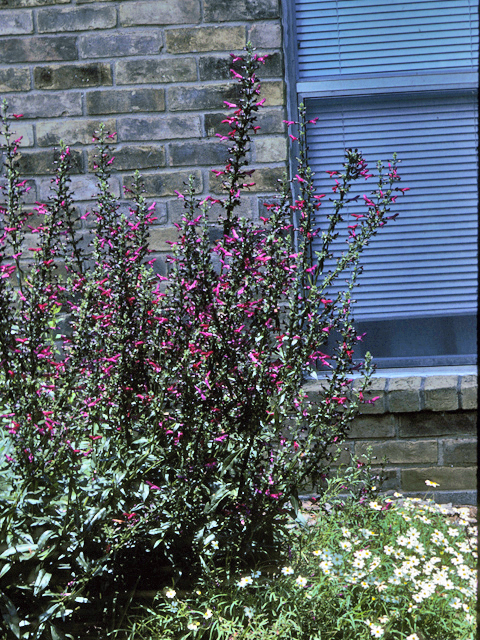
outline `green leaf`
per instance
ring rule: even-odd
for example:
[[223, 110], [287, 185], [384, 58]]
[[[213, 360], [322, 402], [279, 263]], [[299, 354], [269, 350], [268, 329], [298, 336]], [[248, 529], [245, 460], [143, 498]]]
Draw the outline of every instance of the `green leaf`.
[[52, 638], [52, 640], [65, 640], [65, 635], [58, 629], [53, 625], [50, 625], [50, 631]]
[[0, 578], [4, 576], [10, 569], [12, 565], [6, 562], [0, 571]]
[[38, 595], [40, 593], [47, 587], [51, 580], [52, 574], [48, 572], [43, 569], [40, 569], [34, 584], [34, 595]]
[[0, 559], [9, 557], [13, 555], [25, 554], [26, 552], [30, 552], [30, 555], [33, 555], [34, 552], [37, 551], [37, 544], [26, 544], [22, 544], [15, 546], [11, 547], [6, 550], [0, 555]]
[[85, 524], [88, 528], [89, 527], [95, 522], [101, 518], [107, 511], [108, 510], [104, 507], [103, 507], [95, 513], [88, 519], [86, 520]]
[[48, 531], [43, 532], [37, 542], [38, 548], [42, 548], [48, 539], [52, 537], [55, 533], [55, 532], [51, 530], [46, 530]]
[[3, 618], [5, 622], [9, 627], [17, 638], [21, 638], [20, 621], [17, 610], [14, 605], [8, 597], [2, 592], [0, 592], [0, 604]]

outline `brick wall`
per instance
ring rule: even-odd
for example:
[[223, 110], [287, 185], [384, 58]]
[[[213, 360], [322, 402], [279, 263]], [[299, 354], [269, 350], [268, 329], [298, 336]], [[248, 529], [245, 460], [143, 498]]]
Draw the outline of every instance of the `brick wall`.
[[[25, 116], [14, 125], [21, 136], [21, 165], [31, 187], [29, 202], [48, 198], [53, 156], [52, 147], [62, 140], [71, 146], [75, 169], [72, 184], [77, 196], [79, 216], [85, 213], [95, 192], [95, 179], [86, 174], [92, 166], [92, 135], [101, 122], [117, 133], [116, 172], [112, 181], [113, 191], [120, 195], [137, 167], [144, 175], [148, 198], [156, 202], [157, 221], [151, 235], [159, 272], [165, 269], [164, 259], [176, 234], [173, 226], [183, 211], [174, 193], [193, 172], [199, 194], [218, 193], [219, 183], [208, 169], [222, 165], [227, 156], [225, 145], [214, 134], [224, 132], [225, 101], [235, 99], [235, 86], [229, 78], [230, 52], [240, 52], [249, 38], [261, 53], [271, 54], [261, 74], [266, 105], [259, 118], [261, 128], [252, 146], [250, 159], [257, 185], [244, 199], [243, 214], [256, 220], [264, 200], [271, 195], [286, 166], [285, 97], [279, 0], [0, 0], [0, 96], [6, 97], [12, 110]], [[412, 493], [425, 492], [425, 478], [439, 482], [438, 499], [474, 502], [475, 474], [476, 376], [419, 376], [374, 378], [371, 392], [381, 398], [373, 405], [366, 405], [362, 415], [355, 421], [346, 449], [359, 456], [370, 443], [378, 457], [389, 456], [387, 486]], [[81, 233], [89, 233], [84, 221]]]
[[95, 192], [95, 178], [86, 174], [93, 163], [92, 135], [101, 122], [116, 133], [115, 174], [112, 180], [113, 192], [121, 194], [137, 168], [143, 173], [148, 198], [156, 202], [157, 223], [151, 235], [152, 247], [156, 253], [158, 270], [163, 272], [170, 241], [176, 237], [173, 226], [184, 210], [174, 194], [193, 173], [198, 193], [217, 194], [222, 186], [209, 169], [222, 166], [227, 158], [226, 143], [219, 140], [215, 133], [229, 130], [221, 122], [228, 111], [223, 101], [235, 99], [236, 85], [231, 81], [229, 52], [240, 52], [249, 38], [261, 53], [270, 54], [262, 71], [262, 96], [267, 100], [259, 118], [261, 129], [255, 139], [250, 155], [251, 166], [256, 168], [256, 186], [244, 198], [242, 214], [256, 219], [264, 198], [273, 191], [286, 166], [287, 148], [285, 135], [284, 82], [279, 0], [126, 0], [116, 1], [74, 0], [0, 0], [0, 97], [5, 97], [13, 111], [25, 115], [14, 127], [23, 138], [21, 145], [21, 168], [31, 187], [29, 201], [44, 200], [48, 197], [53, 156], [52, 147], [62, 141], [71, 146], [75, 167], [72, 183], [78, 202], [79, 215], [84, 215]]
[[[374, 403], [363, 405], [360, 415], [355, 419], [338, 463], [348, 463], [352, 455], [361, 459], [368, 446], [372, 446], [372, 452], [378, 462], [387, 457], [385, 489], [396, 489], [413, 496], [423, 496], [427, 491], [432, 492], [438, 501], [459, 504], [476, 504], [477, 442], [476, 430], [477, 414], [477, 375], [470, 374], [456, 375], [439, 375], [424, 373], [416, 375], [373, 378], [366, 398], [379, 397]], [[308, 383], [305, 388], [313, 402], [319, 398], [319, 383]], [[440, 487], [430, 488], [424, 484], [426, 479], [438, 483]]]

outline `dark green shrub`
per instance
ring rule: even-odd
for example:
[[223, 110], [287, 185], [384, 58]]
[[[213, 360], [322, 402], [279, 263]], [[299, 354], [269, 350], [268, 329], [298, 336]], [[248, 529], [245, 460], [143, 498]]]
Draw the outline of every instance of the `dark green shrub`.
[[[327, 273], [325, 265], [353, 181], [368, 174], [366, 164], [357, 150], [347, 150], [343, 171], [337, 173], [338, 197], [320, 232], [311, 226], [322, 197], [315, 194], [306, 158], [304, 121], [299, 122], [299, 167], [293, 185], [284, 179], [277, 204], [269, 206], [262, 228], [236, 215], [242, 193], [252, 178], [245, 159], [260, 102], [256, 69], [263, 60], [249, 49], [241, 63], [239, 105], [232, 105], [230, 159], [222, 174], [227, 196], [196, 202], [192, 183], [182, 193], [186, 211], [173, 246], [169, 279], [157, 277], [148, 265], [148, 230], [153, 218], [143, 196], [140, 176], [135, 176], [130, 213], [122, 216], [109, 186], [111, 159], [108, 133], [99, 131], [97, 164], [98, 194], [92, 244], [84, 251], [75, 234], [73, 196], [69, 188], [69, 148], [60, 149], [50, 202], [37, 206], [37, 246], [24, 250], [29, 218], [21, 203], [25, 187], [16, 168], [17, 143], [12, 139], [5, 107], [4, 124], [7, 181], [0, 252], [0, 354], [3, 419], [9, 442], [7, 459], [11, 490], [1, 496], [0, 600], [4, 629], [17, 638], [65, 637], [63, 620], [78, 620], [95, 605], [111, 627], [137, 584], [153, 588], [182, 579], [187, 581], [220, 565], [232, 568], [255, 561], [279, 547], [287, 517], [298, 515], [298, 489], [308, 483], [315, 491], [328, 468], [331, 444], [342, 442], [363, 394], [349, 392], [357, 336], [352, 322], [351, 295], [359, 270], [359, 255], [370, 237], [385, 223], [398, 179], [395, 166], [379, 180], [346, 248]], [[302, 390], [302, 375], [320, 365], [329, 371], [322, 400], [314, 407]], [[223, 235], [211, 243], [206, 214], [212, 204], [220, 208]], [[346, 274], [350, 280], [342, 293], [328, 298], [333, 281]], [[321, 233], [323, 249], [311, 262], [312, 239]], [[329, 356], [325, 352], [329, 335], [339, 337]], [[61, 317], [68, 316], [68, 329], [60, 336]]]

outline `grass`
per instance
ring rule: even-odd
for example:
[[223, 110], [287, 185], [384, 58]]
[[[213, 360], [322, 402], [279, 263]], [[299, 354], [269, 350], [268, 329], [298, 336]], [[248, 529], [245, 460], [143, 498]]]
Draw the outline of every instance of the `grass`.
[[217, 569], [191, 592], [177, 591], [174, 586], [158, 593], [149, 605], [134, 605], [126, 615], [123, 632], [112, 635], [130, 640], [177, 640], [182, 639], [257, 640], [358, 640], [376, 638], [403, 640], [471, 640], [475, 639], [476, 559], [476, 527], [468, 517], [468, 509], [456, 509], [454, 519], [432, 501], [394, 500], [385, 497], [359, 505], [358, 501], [336, 506], [328, 514], [321, 510], [309, 525], [292, 529], [290, 546], [286, 551], [287, 561], [279, 565], [264, 565], [230, 579]]

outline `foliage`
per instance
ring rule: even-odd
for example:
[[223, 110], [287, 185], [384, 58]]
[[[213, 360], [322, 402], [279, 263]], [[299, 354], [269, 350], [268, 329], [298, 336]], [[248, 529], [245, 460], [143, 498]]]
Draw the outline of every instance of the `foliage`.
[[[152, 605], [132, 610], [125, 632], [128, 640], [213, 639], [217, 640], [250, 639], [269, 640], [280, 637], [286, 640], [370, 640], [377, 637], [386, 640], [429, 640], [440, 637], [446, 640], [473, 640], [475, 636], [475, 618], [477, 546], [477, 527], [472, 525], [468, 508], [445, 509], [430, 500], [404, 499], [398, 494], [360, 504], [355, 496], [340, 500], [327, 492], [334, 509], [317, 511], [309, 526], [294, 530], [290, 560], [286, 566], [262, 565], [229, 581], [217, 572], [217, 580], [195, 591], [177, 592], [171, 588], [158, 594]], [[355, 468], [348, 472], [355, 476]]]
[[[184, 191], [185, 214], [173, 244], [169, 278], [157, 277], [150, 267], [148, 241], [154, 206], [147, 206], [138, 173], [131, 190], [131, 210], [123, 215], [109, 185], [112, 159], [108, 133], [101, 129], [97, 141], [97, 203], [91, 214], [93, 239], [86, 250], [76, 232], [76, 212], [69, 181], [70, 150], [64, 146], [58, 151], [51, 199], [28, 212], [21, 202], [28, 187], [18, 174], [18, 140], [13, 140], [5, 105], [3, 117], [6, 177], [0, 257], [0, 356], [3, 420], [9, 440], [7, 457], [10, 490], [1, 497], [0, 600], [4, 626], [12, 638], [68, 637], [64, 620], [81, 620], [98, 608], [113, 629], [140, 580], [144, 588], [173, 580], [185, 583], [222, 566], [231, 571], [273, 553], [286, 533], [287, 517], [298, 515], [300, 488], [307, 484], [319, 491], [332, 457], [331, 444], [342, 442], [363, 395], [370, 369], [367, 358], [363, 387], [349, 393], [357, 337], [350, 307], [362, 249], [383, 224], [399, 190], [395, 159], [384, 176], [380, 165], [378, 183], [351, 229], [345, 251], [333, 256], [331, 248], [353, 181], [369, 177], [367, 165], [357, 150], [347, 150], [343, 172], [335, 172], [337, 197], [321, 231], [312, 226], [323, 196], [315, 194], [306, 158], [304, 110], [298, 129], [299, 165], [295, 180], [282, 182], [278, 204], [270, 205], [261, 227], [236, 215], [242, 192], [251, 186], [246, 157], [261, 101], [256, 70], [263, 61], [249, 47], [244, 58], [238, 58], [239, 101], [232, 107], [229, 160], [221, 175], [227, 196], [196, 201], [192, 181]], [[315, 406], [301, 389], [304, 371], [314, 374], [318, 365], [327, 370], [322, 397]], [[219, 207], [220, 238], [211, 242], [208, 218]], [[335, 280], [348, 277], [348, 285], [337, 295], [327, 297]], [[315, 263], [311, 261], [312, 241], [321, 238]]]

